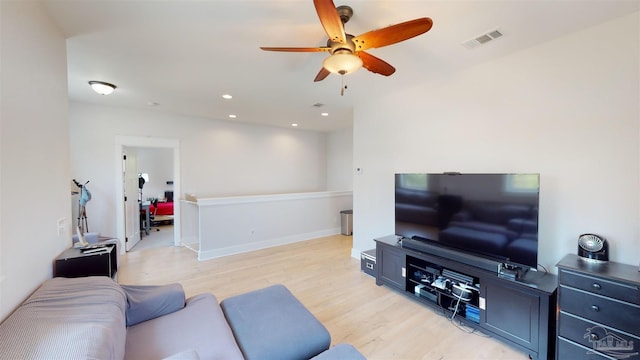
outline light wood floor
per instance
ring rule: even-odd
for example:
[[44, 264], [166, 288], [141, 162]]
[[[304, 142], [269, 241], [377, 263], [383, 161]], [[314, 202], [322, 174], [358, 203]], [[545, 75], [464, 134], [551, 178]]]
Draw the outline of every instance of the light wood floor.
[[174, 242], [174, 230], [173, 225], [164, 225], [163, 224], [156, 226], [152, 227], [149, 235], [144, 235], [141, 239], [130, 251], [131, 252], [145, 251], [151, 249], [173, 246]]
[[387, 288], [375, 286], [375, 279], [361, 272], [359, 260], [350, 257], [352, 237], [337, 235], [253, 252], [204, 261], [198, 261], [195, 252], [182, 247], [169, 247], [129, 253], [121, 257], [117, 281], [123, 284], [163, 284], [175, 282], [181, 283], [188, 297], [202, 292], [212, 292], [220, 301], [231, 296], [279, 283], [284, 284], [328, 329], [332, 338], [332, 345], [344, 342], [352, 344], [369, 359], [528, 359], [528, 356], [478, 332], [470, 334], [461, 329], [438, 312]]

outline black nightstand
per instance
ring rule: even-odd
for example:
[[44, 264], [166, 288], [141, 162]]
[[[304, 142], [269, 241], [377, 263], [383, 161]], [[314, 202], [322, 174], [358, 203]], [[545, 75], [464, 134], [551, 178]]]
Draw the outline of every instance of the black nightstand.
[[54, 263], [54, 277], [66, 277], [71, 278], [75, 277], [96, 276], [108, 276], [114, 279], [117, 271], [117, 251], [115, 243], [105, 244], [101, 249], [105, 249], [98, 252], [84, 252], [76, 248], [71, 248], [66, 250], [57, 257]]

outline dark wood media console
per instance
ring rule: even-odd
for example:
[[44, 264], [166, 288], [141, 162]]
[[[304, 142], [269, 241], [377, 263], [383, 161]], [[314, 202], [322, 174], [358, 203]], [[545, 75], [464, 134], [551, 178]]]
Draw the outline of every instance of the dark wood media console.
[[497, 268], [493, 271], [471, 265], [459, 259], [455, 260], [424, 251], [418, 251], [402, 247], [395, 235], [376, 238], [376, 284], [388, 286], [426, 305], [443, 309], [450, 317], [454, 316], [466, 325], [480, 330], [526, 353], [533, 359], [553, 359], [555, 355], [555, 317], [558, 276], [540, 271], [528, 271], [517, 281], [498, 277]]

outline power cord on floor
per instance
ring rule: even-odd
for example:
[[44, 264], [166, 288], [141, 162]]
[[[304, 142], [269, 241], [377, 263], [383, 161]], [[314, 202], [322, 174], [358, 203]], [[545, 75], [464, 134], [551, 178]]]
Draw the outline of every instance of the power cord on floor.
[[470, 334], [475, 333], [476, 328], [472, 328], [464, 326], [459, 320], [456, 324], [456, 321], [454, 319], [457, 314], [460, 303], [462, 299], [462, 293], [456, 295], [457, 299], [456, 304], [453, 310], [453, 314], [449, 320], [451, 322], [460, 330]]
[[462, 294], [454, 296], [457, 298], [456, 304], [454, 308], [452, 316], [450, 318], [448, 315], [445, 308], [441, 306], [435, 307], [428, 307], [435, 313], [444, 317], [449, 321], [457, 328], [465, 333], [472, 334], [486, 338], [491, 338], [493, 337], [480, 331], [479, 332], [477, 328], [473, 328], [465, 325], [460, 320], [456, 321], [455, 316], [457, 313], [461, 299], [462, 299]]

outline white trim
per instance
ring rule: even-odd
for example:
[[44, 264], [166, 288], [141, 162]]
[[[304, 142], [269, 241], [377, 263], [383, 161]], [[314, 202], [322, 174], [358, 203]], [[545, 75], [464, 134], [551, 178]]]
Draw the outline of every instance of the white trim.
[[313, 204], [318, 200], [331, 207], [343, 202], [348, 198], [350, 204], [353, 195], [351, 191], [324, 191], [322, 192], [288, 193], [276, 194], [206, 198], [189, 197], [189, 200], [181, 200], [184, 206], [194, 206], [197, 210], [197, 218], [198, 260], [205, 260], [272, 247], [328, 236], [340, 234], [342, 228], [326, 222], [318, 227], [312, 226], [306, 231], [299, 228], [302, 232], [293, 234], [287, 231], [268, 234], [259, 241], [254, 240], [249, 242], [242, 240], [234, 244], [212, 248], [203, 246], [203, 242], [206, 238], [208, 244], [218, 235], [216, 231], [225, 231], [218, 226], [213, 234], [209, 225], [212, 220], [203, 218], [203, 212], [218, 211], [225, 212], [237, 205], [246, 206], [249, 210], [255, 205], [259, 205], [258, 209], [265, 209], [260, 205], [268, 202], [272, 204], [289, 201], [293, 203], [303, 202], [310, 200]]
[[146, 137], [122, 136], [119, 135], [115, 137], [115, 149], [114, 153], [115, 161], [115, 180], [116, 188], [115, 195], [116, 221], [117, 237], [121, 243], [121, 254], [125, 254], [125, 226], [124, 221], [125, 217], [123, 204], [124, 192], [122, 178], [122, 158], [124, 147], [163, 148], [171, 148], [173, 151], [173, 170], [174, 208], [174, 245], [178, 247], [181, 243], [180, 238], [181, 231], [180, 206], [179, 195], [181, 192], [180, 169], [180, 156], [179, 141], [175, 139], [154, 138]]
[[235, 204], [257, 203], [264, 202], [269, 202], [295, 200], [321, 198], [341, 197], [346, 196], [352, 196], [352, 191], [329, 191], [327, 192], [318, 192], [296, 193], [278, 194], [258, 195], [223, 197], [211, 198], [198, 198], [195, 203], [199, 206], [213, 206]]

